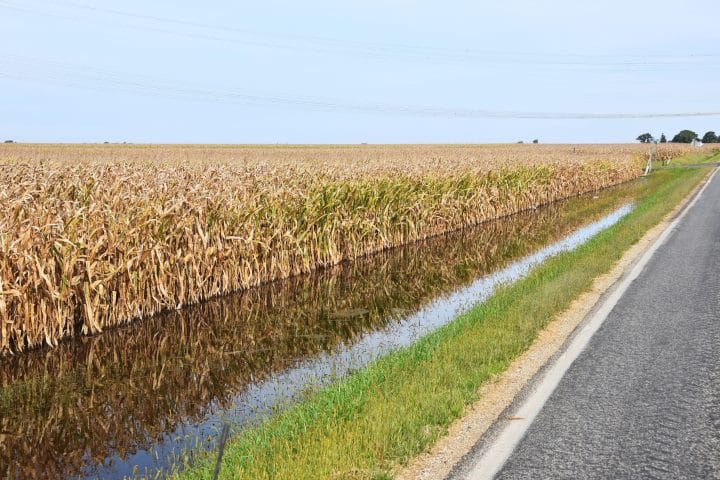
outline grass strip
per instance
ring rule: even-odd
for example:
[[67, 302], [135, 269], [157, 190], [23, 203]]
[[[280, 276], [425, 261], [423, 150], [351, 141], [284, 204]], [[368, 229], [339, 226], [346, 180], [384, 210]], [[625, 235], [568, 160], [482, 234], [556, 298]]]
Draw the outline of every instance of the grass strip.
[[[465, 407], [478, 399], [478, 388], [487, 380], [506, 369], [512, 360], [528, 348], [542, 329], [578, 296], [590, 288], [594, 278], [609, 271], [622, 255], [689, 193], [708, 172], [704, 169], [677, 169], [656, 172], [649, 179], [651, 188], [639, 199], [633, 212], [616, 225], [602, 232], [576, 250], [554, 257], [516, 283], [499, 289], [493, 297], [412, 346], [389, 355], [330, 387], [309, 395], [306, 401], [231, 440], [225, 451], [221, 478], [289, 478], [298, 479], [337, 478], [390, 478], [395, 467], [406, 463], [445, 433], [449, 424], [463, 413]], [[214, 466], [211, 458], [175, 475], [181, 479], [210, 478]]]
[[658, 167], [658, 165], [653, 165], [657, 169], [682, 167], [688, 165], [696, 165], [714, 163], [720, 161], [720, 147], [710, 146], [712, 147], [699, 151], [693, 152], [671, 160], [666, 167]]

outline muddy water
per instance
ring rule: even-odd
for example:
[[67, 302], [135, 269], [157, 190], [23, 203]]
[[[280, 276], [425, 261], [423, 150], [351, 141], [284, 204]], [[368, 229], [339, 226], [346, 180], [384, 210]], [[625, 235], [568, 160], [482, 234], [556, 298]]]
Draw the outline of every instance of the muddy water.
[[0, 474], [12, 478], [120, 478], [132, 474], [161, 472], [193, 450], [210, 448], [222, 421], [229, 420], [236, 431], [256, 423], [300, 398], [304, 393], [350, 373], [391, 350], [408, 344], [451, 320], [458, 313], [490, 295], [497, 284], [516, 279], [549, 256], [578, 245], [627, 214], [631, 200], [645, 188], [641, 181], [588, 197], [579, 198], [361, 260], [311, 275], [276, 283], [147, 320], [96, 336], [73, 340], [51, 349], [0, 359]]

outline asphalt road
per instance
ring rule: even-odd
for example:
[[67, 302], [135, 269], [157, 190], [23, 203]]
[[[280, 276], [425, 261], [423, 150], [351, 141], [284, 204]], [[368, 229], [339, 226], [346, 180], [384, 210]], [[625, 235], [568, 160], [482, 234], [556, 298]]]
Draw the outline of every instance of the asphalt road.
[[[720, 177], [718, 173], [664, 244], [657, 250], [638, 278], [633, 281], [580, 355], [570, 367], [496, 477], [501, 479], [596, 478], [720, 479]], [[453, 477], [466, 477], [469, 469], [460, 464], [454, 471]], [[462, 463], [473, 464], [472, 453]]]

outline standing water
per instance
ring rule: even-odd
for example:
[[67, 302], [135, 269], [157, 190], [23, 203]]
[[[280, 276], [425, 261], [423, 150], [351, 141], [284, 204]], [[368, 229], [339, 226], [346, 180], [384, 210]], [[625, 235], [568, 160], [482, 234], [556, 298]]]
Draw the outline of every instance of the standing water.
[[643, 188], [643, 182], [636, 182], [589, 197], [577, 198], [366, 258], [313, 274], [275, 283], [149, 319], [98, 335], [66, 341], [58, 347], [0, 359], [0, 474], [12, 478], [113, 478], [162, 472], [196, 452], [211, 448], [223, 422], [230, 421], [235, 432], [248, 428], [297, 401], [309, 392], [347, 375], [391, 351], [408, 345], [454, 319], [460, 313], [488, 298], [499, 284], [512, 282], [551, 256], [574, 248], [628, 214], [633, 199]]

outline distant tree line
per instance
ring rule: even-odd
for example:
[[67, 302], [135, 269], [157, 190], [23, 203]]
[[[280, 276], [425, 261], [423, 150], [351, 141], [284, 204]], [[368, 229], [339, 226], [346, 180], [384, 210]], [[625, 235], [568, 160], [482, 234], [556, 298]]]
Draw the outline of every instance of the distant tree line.
[[[671, 141], [673, 143], [691, 143], [698, 138], [703, 143], [720, 143], [720, 137], [713, 131], [707, 131], [701, 139], [698, 134], [690, 130], [682, 130], [677, 134], [675, 135]], [[655, 141], [654, 137], [649, 133], [644, 133], [635, 138], [642, 143], [654, 143]], [[659, 139], [659, 143], [666, 143], [667, 139], [663, 133]]]

